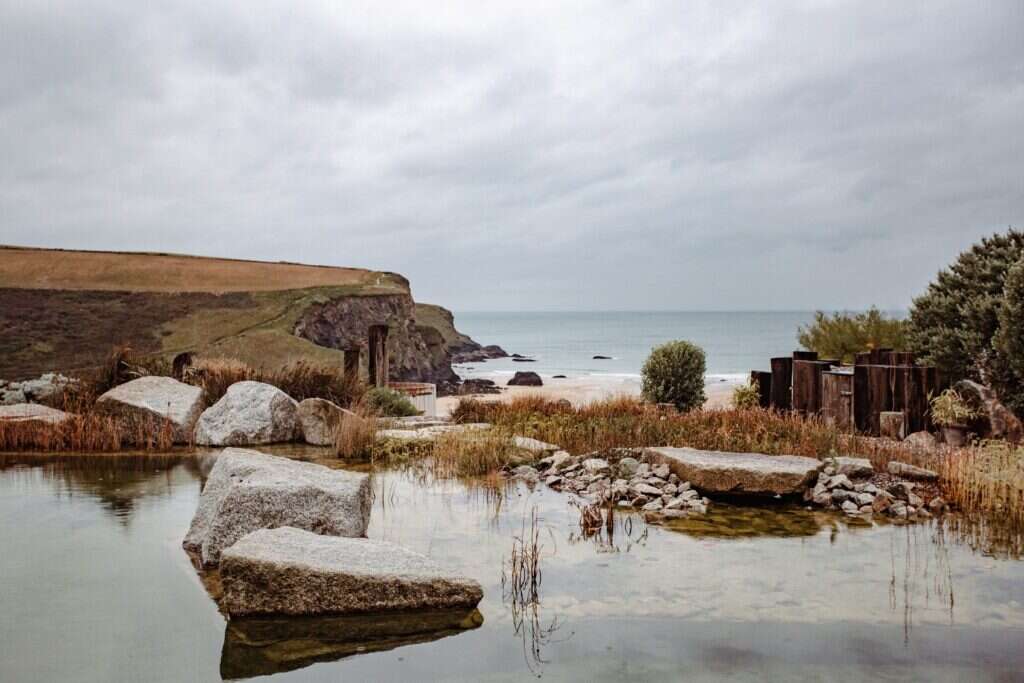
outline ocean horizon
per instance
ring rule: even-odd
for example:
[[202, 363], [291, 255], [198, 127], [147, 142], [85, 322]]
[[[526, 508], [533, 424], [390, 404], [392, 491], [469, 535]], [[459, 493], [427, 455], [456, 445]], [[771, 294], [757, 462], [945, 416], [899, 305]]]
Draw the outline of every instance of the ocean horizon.
[[[535, 360], [531, 363], [517, 362], [509, 358], [459, 365], [455, 370], [465, 378], [510, 375], [519, 370], [532, 370], [545, 377], [561, 374], [571, 378], [604, 376], [609, 377], [639, 378], [642, 364], [653, 347], [671, 340], [684, 339], [695, 343], [706, 352], [708, 381], [742, 382], [755, 369], [768, 370], [772, 357], [789, 355], [800, 347], [797, 338], [799, 328], [813, 321], [815, 311], [523, 311], [460, 311], [455, 313], [456, 327], [483, 345], [497, 344], [511, 354], [517, 353]], [[906, 312], [894, 311], [886, 314], [901, 316]], [[594, 359], [606, 355], [609, 359]]]

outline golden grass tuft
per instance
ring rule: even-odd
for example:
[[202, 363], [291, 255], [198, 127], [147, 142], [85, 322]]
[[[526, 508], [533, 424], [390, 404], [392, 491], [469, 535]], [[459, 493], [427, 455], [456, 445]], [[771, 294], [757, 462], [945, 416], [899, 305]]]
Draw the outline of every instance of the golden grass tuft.
[[84, 413], [74, 414], [59, 424], [37, 421], [0, 421], [0, 451], [91, 452], [112, 452], [133, 449], [166, 451], [173, 447], [174, 431], [169, 421], [135, 415], [111, 415], [94, 409]]
[[983, 513], [990, 518], [999, 519], [1001, 523], [1011, 528], [1024, 529], [1024, 447], [1016, 447], [1003, 442], [988, 442], [975, 449], [952, 452], [943, 462], [940, 471], [944, 494], [961, 509]]
[[376, 417], [361, 404], [351, 412], [344, 414], [337, 428], [335, 440], [335, 451], [338, 456], [345, 459], [362, 460], [372, 459], [377, 435], [377, 424]]

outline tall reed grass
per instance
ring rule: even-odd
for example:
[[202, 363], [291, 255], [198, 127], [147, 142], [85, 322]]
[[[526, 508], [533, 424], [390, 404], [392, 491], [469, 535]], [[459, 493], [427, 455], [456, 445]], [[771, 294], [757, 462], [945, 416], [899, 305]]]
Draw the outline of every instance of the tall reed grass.
[[820, 458], [832, 455], [853, 455], [870, 459], [877, 468], [884, 468], [890, 460], [934, 465], [934, 456], [914, 450], [899, 443], [847, 433], [820, 419], [762, 409], [698, 410], [682, 413], [667, 411], [630, 397], [618, 397], [576, 407], [534, 396], [525, 396], [504, 403], [462, 399], [453, 413], [453, 419], [462, 422], [489, 422], [512, 432], [556, 444], [575, 455], [619, 447], [684, 446], [708, 450], [800, 455]]

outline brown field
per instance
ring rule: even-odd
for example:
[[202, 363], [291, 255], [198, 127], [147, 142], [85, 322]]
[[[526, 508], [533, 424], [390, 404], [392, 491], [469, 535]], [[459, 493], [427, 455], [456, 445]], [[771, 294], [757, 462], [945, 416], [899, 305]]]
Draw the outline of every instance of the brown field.
[[73, 251], [0, 246], [0, 288], [150, 292], [202, 292], [215, 293], [265, 291], [340, 286], [363, 286], [407, 289], [408, 283], [399, 275], [361, 269], [150, 253]]
[[409, 293], [408, 282], [397, 274], [356, 269], [159, 254], [70, 251], [0, 246], [0, 379], [23, 380], [54, 369], [64, 372], [88, 369], [102, 363], [113, 346], [129, 346], [137, 353], [170, 356], [182, 351], [196, 351], [206, 355], [237, 358], [258, 367], [276, 367], [300, 360], [339, 365], [341, 352], [313, 344], [292, 334], [294, 323], [310, 305], [330, 297]]

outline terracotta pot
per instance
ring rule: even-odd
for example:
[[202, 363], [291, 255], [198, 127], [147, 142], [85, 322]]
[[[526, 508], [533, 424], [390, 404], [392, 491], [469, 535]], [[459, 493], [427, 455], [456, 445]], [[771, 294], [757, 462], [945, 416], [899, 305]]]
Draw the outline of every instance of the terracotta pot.
[[942, 427], [943, 440], [948, 445], [952, 447], [961, 447], [967, 444], [967, 427], [960, 425], [947, 425]]

